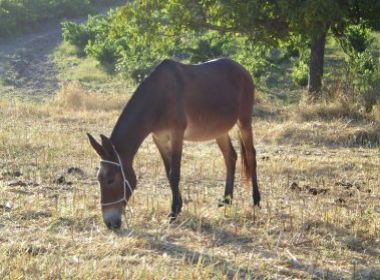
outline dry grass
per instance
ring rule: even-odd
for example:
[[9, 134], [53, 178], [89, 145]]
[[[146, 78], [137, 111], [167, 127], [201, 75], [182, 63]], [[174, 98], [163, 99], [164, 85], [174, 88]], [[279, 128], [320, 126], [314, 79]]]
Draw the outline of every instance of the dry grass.
[[70, 110], [75, 110], [108, 111], [117, 110], [121, 111], [125, 104], [125, 101], [127, 97], [125, 94], [117, 93], [119, 94], [111, 93], [95, 94], [90, 92], [82, 87], [78, 84], [69, 83], [61, 88], [61, 90], [54, 97], [49, 106], [54, 107], [64, 108]]
[[[253, 124], [258, 151], [259, 179], [264, 200], [260, 209], [252, 209], [249, 190], [241, 187], [237, 176], [235, 201], [231, 207], [217, 208], [217, 202], [223, 193], [225, 170], [221, 154], [214, 143], [186, 143], [184, 151], [181, 187], [185, 203], [183, 212], [176, 223], [169, 225], [166, 218], [170, 202], [170, 192], [159, 155], [150, 138], [145, 141], [138, 154], [135, 167], [139, 179], [138, 188], [130, 204], [133, 209], [122, 229], [118, 233], [108, 232], [101, 220], [98, 189], [95, 178], [98, 159], [87, 143], [85, 132], [109, 134], [126, 98], [120, 95], [103, 95], [86, 93], [76, 87], [63, 89], [56, 99], [43, 104], [4, 100], [0, 102], [0, 167], [0, 279], [65, 279], [69, 278], [90, 279], [341, 279], [380, 279], [380, 268], [379, 143], [370, 140], [370, 145], [349, 138], [360, 130], [371, 135], [379, 132], [378, 124], [349, 122], [342, 120], [326, 121], [316, 120], [308, 121], [266, 117], [256, 118]], [[79, 167], [84, 174], [68, 173], [70, 167]]]
[[311, 105], [309, 104], [304, 104], [298, 105], [298, 109], [294, 113], [294, 119], [301, 121], [309, 121], [317, 119], [328, 121], [339, 119], [344, 120], [353, 120], [357, 121], [370, 120], [370, 116], [360, 112], [356, 106], [349, 104], [343, 101], [331, 101], [329, 102], [322, 102]]

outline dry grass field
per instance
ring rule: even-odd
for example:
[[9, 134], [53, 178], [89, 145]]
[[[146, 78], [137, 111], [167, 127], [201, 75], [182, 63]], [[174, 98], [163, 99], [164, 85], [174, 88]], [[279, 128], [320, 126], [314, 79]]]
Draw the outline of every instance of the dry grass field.
[[[122, 229], [117, 232], [108, 231], [102, 221], [99, 200], [99, 191], [95, 175], [99, 160], [88, 143], [85, 132], [109, 134], [129, 95], [122, 94], [87, 94], [77, 87], [66, 87], [54, 98], [43, 103], [6, 99], [0, 100], [0, 279], [380, 279], [380, 123], [368, 120], [352, 121], [345, 119], [326, 120], [309, 117], [314, 112], [310, 108], [258, 105], [252, 124], [258, 156], [258, 172], [263, 201], [260, 208], [251, 207], [251, 191], [240, 185], [240, 176], [237, 171], [234, 202], [230, 207], [218, 208], [217, 204], [224, 191], [225, 168], [222, 156], [214, 142], [198, 143], [186, 143], [184, 150], [181, 186], [185, 209], [174, 224], [169, 224], [166, 216], [169, 210], [171, 195], [159, 154], [149, 137], [142, 145], [134, 164], [138, 179], [138, 188], [130, 202], [131, 211], [126, 213]], [[236, 131], [232, 131], [231, 136], [236, 140]]]

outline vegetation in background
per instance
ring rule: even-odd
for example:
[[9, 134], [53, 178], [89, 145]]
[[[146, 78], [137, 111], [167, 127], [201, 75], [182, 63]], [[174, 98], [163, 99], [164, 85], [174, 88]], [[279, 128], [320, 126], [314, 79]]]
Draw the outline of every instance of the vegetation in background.
[[350, 25], [345, 32], [344, 36], [340, 39], [340, 43], [346, 55], [345, 72], [345, 76], [344, 76], [347, 86], [354, 95], [346, 93], [346, 98], [353, 100], [358, 100], [365, 111], [370, 112], [380, 99], [380, 59], [378, 50], [375, 44], [374, 45], [375, 39], [370, 29], [364, 24]]
[[230, 57], [240, 62], [258, 79], [268, 77], [270, 68], [274, 68], [276, 63], [280, 62], [281, 58], [286, 55], [286, 49], [282, 50], [278, 58], [272, 56], [270, 48], [253, 43], [245, 37], [240, 36], [222, 35], [215, 31], [199, 32], [193, 31], [175, 39], [164, 36], [151, 40], [149, 33], [139, 33], [135, 26], [128, 23], [120, 11], [111, 11], [105, 16], [90, 16], [87, 22], [82, 24], [76, 24], [72, 22], [64, 22], [62, 26], [64, 39], [77, 47], [79, 56], [84, 55], [96, 58], [109, 73], [120, 73], [126, 77], [139, 82], [160, 62], [167, 57], [191, 63], [199, 63], [211, 59], [221, 57]]
[[145, 32], [144, 36], [150, 36], [152, 40], [160, 36], [180, 36], [189, 31], [200, 31], [213, 30], [223, 34], [239, 35], [247, 37], [256, 44], [262, 44], [276, 46], [280, 40], [287, 40], [293, 36], [302, 36], [310, 51], [310, 55], [308, 59], [309, 70], [308, 89], [309, 93], [316, 99], [321, 89], [324, 64], [324, 53], [327, 34], [334, 34], [336, 38], [341, 36], [350, 24], [356, 24], [361, 21], [368, 21], [372, 26], [379, 21], [380, 1], [362, 1], [354, 0], [332, 1], [318, 1], [314, 0], [302, 1], [286, 1], [282, 0], [272, 1], [263, 1], [257, 0], [242, 2], [233, 0], [227, 1], [195, 1], [188, 0], [148, 1], [136, 1], [126, 4], [122, 12], [126, 21], [141, 33]]
[[[219, 30], [215, 28], [190, 28], [187, 24], [185, 19], [180, 19], [184, 22], [177, 22], [172, 13], [177, 14], [176, 6], [166, 6], [166, 4], [150, 4], [140, 1], [127, 4], [124, 8], [110, 12], [104, 16], [89, 17], [88, 22], [81, 24], [77, 24], [70, 22], [63, 23], [63, 31], [64, 39], [77, 47], [79, 55], [85, 55], [95, 58], [110, 73], [119, 73], [126, 77], [130, 77], [139, 83], [163, 58], [172, 58], [186, 62], [196, 63], [215, 58], [225, 56], [232, 58], [244, 65], [253, 75], [260, 89], [265, 90], [275, 84], [284, 83], [288, 89], [305, 87], [310, 81], [310, 38], [301, 32], [288, 34], [280, 40], [270, 35], [265, 31], [260, 40], [254, 41], [258, 35], [229, 30]], [[340, 88], [334, 93], [335, 99], [339, 99], [343, 96], [350, 105], [369, 112], [374, 109], [379, 99], [378, 93], [379, 73], [379, 53], [374, 51], [376, 46], [371, 37], [372, 31], [368, 23], [360, 22], [354, 25], [346, 24], [340, 33], [335, 29], [327, 36], [333, 41], [331, 34], [338, 40], [346, 57], [337, 72], [337, 65], [324, 69], [327, 74], [324, 91], [319, 95], [326, 98], [325, 92], [332, 88]], [[200, 9], [199, 7], [185, 6], [184, 10]], [[152, 11], [151, 16], [147, 17], [148, 11]], [[219, 10], [214, 17], [219, 16]], [[332, 85], [334, 82], [341, 85]], [[265, 37], [267, 41], [263, 42]]]
[[67, 17], [73, 17], [90, 13], [95, 11], [97, 7], [122, 2], [117, 0], [0, 0], [0, 38], [8, 37], [20, 33], [28, 31], [40, 24], [45, 24], [50, 21], [54, 20], [55, 21]]

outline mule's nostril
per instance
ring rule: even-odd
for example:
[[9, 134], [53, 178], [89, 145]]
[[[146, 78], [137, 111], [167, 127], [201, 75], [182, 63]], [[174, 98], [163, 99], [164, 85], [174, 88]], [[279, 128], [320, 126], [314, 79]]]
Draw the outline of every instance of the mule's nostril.
[[118, 229], [121, 227], [121, 220], [116, 220], [118, 221], [115, 221], [114, 225], [113, 223], [113, 228]]
[[109, 230], [110, 229], [119, 229], [121, 226], [121, 220], [119, 219], [120, 220], [109, 221], [105, 221], [105, 223]]

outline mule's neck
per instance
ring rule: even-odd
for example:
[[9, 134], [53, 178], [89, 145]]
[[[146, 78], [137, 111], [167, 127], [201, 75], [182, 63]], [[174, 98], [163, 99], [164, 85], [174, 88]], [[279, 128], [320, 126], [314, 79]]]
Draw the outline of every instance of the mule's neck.
[[114, 128], [110, 138], [121, 157], [131, 163], [132, 162], [137, 151], [145, 138], [152, 132], [155, 119], [155, 108], [156, 110], [154, 95], [151, 88], [143, 83], [136, 91], [131, 98], [123, 110]]

